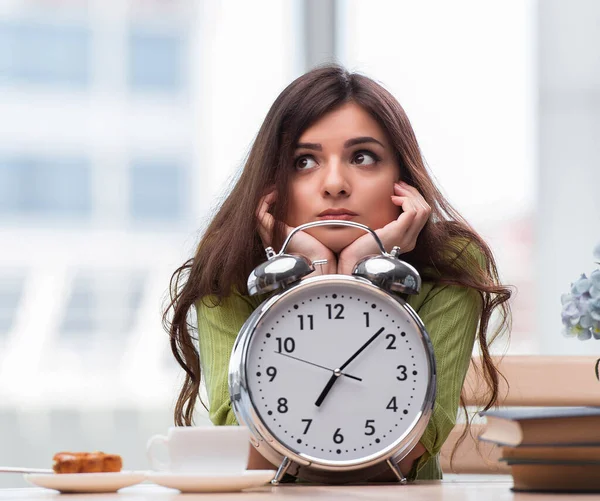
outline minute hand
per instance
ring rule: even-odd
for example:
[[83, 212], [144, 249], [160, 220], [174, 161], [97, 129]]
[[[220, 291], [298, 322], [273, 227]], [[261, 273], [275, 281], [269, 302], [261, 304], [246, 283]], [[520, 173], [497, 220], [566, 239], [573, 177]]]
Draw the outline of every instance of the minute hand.
[[349, 358], [339, 369], [340, 371], [344, 369], [362, 352], [385, 330], [385, 328], [383, 327], [377, 331], [374, 335]]
[[386, 329], [382, 327], [343, 364], [340, 368], [336, 369], [321, 393], [318, 397], [315, 403], [316, 407], [320, 407], [325, 398], [338, 378], [342, 373], [341, 371], [346, 367], [363, 351]]

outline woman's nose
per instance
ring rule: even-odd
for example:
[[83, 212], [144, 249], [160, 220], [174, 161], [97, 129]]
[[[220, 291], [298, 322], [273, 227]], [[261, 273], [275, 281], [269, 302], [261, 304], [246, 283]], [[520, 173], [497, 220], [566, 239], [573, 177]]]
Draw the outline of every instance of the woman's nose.
[[335, 160], [329, 162], [324, 170], [324, 176], [322, 190], [324, 196], [338, 197], [339, 196], [348, 196], [351, 192], [351, 186], [342, 162]]

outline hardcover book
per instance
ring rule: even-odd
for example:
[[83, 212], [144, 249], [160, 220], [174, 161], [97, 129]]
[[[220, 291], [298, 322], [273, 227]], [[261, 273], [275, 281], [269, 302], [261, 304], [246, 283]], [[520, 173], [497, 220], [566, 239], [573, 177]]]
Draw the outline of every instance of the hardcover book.
[[522, 408], [517, 407], [498, 410], [491, 410], [478, 413], [487, 418], [487, 424], [483, 433], [479, 436], [480, 440], [488, 441], [503, 445], [514, 446], [537, 445], [565, 445], [596, 444], [600, 446], [600, 407], [528, 407]]

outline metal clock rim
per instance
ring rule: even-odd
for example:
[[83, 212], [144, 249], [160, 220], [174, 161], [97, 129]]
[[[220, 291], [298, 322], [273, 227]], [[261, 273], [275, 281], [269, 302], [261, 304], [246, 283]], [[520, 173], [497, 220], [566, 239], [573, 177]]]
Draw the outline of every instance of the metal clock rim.
[[[408, 303], [402, 299], [380, 288], [361, 277], [341, 275], [323, 275], [309, 278], [289, 287], [280, 293], [266, 300], [250, 317], [247, 325], [253, 327], [241, 332], [234, 345], [229, 370], [229, 385], [232, 398], [232, 406], [240, 424], [248, 426], [252, 434], [261, 442], [260, 447], [267, 446], [267, 453], [269, 448], [276, 454], [262, 454], [273, 463], [286, 457], [301, 467], [310, 466], [314, 469], [341, 475], [356, 470], [367, 470], [371, 467], [379, 467], [386, 470], [385, 461], [390, 458], [398, 462], [417, 443], [429, 420], [433, 409], [436, 386], [436, 368], [433, 347], [429, 336], [421, 320]], [[245, 363], [253, 334], [265, 314], [277, 303], [296, 291], [321, 282], [332, 283], [360, 284], [367, 287], [372, 292], [402, 305], [419, 328], [424, 349], [426, 353], [429, 373], [429, 380], [422, 406], [414, 425], [406, 434], [378, 452], [358, 459], [344, 461], [326, 460], [295, 452], [275, 437], [256, 409], [248, 384], [246, 367]], [[303, 478], [308, 478], [311, 473], [304, 472]]]

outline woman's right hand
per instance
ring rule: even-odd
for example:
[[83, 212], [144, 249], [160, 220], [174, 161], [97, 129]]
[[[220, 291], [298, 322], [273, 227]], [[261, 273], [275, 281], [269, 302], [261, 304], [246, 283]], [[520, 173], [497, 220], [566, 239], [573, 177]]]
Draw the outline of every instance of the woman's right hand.
[[[318, 274], [333, 274], [337, 272], [337, 262], [335, 254], [326, 246], [314, 237], [304, 231], [299, 231], [293, 236], [286, 249], [286, 253], [302, 255], [307, 258], [312, 262], [327, 259], [327, 264], [321, 267], [323, 273], [318, 269], [314, 270]], [[258, 229], [264, 248], [268, 247], [272, 245], [272, 236], [275, 220], [273, 216], [269, 211], [270, 207], [276, 199], [277, 194], [275, 189], [261, 198], [256, 213], [259, 225]], [[293, 228], [285, 224], [285, 236], [289, 235]]]

